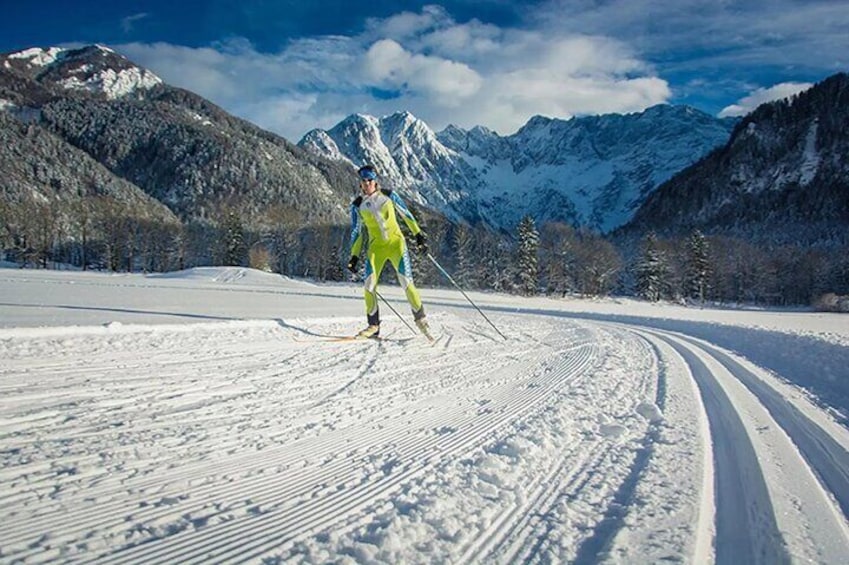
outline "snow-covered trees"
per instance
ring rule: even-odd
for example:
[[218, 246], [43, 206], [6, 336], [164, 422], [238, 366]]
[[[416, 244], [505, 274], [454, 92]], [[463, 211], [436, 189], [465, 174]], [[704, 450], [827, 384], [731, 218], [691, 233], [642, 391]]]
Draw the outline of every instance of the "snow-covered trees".
[[574, 252], [574, 272], [575, 288], [581, 295], [602, 296], [609, 294], [617, 284], [622, 265], [621, 254], [611, 242], [596, 234], [584, 234], [576, 246]]
[[656, 235], [652, 232], [643, 238], [641, 255], [635, 267], [636, 289], [639, 296], [651, 301], [657, 301], [667, 296], [669, 287], [669, 266], [666, 255], [661, 249]]
[[474, 255], [473, 244], [474, 239], [471, 230], [467, 226], [459, 225], [454, 229], [454, 242], [456, 257], [456, 272], [455, 279], [462, 287], [477, 286], [478, 282], [478, 265]]
[[694, 230], [687, 242], [684, 287], [684, 291], [688, 297], [702, 302], [706, 300], [711, 267], [709, 254], [710, 250], [706, 237], [698, 230]]
[[[479, 226], [455, 226], [440, 218], [428, 218], [430, 253], [466, 288], [533, 295], [541, 290], [556, 297], [571, 293], [594, 296], [616, 291], [630, 293], [652, 300], [687, 298], [696, 300], [777, 305], [811, 304], [830, 294], [849, 296], [849, 248], [844, 235], [836, 234], [832, 246], [779, 245], [726, 236], [706, 235], [696, 230], [686, 238], [647, 236], [638, 252], [621, 241], [563, 224], [546, 224], [538, 231], [532, 218], [523, 218], [513, 237]], [[0, 200], [0, 254], [10, 260], [41, 267], [68, 264], [90, 269], [163, 271], [203, 265], [246, 264], [293, 276], [332, 280], [344, 279], [348, 248], [348, 225], [301, 226], [295, 213], [284, 205], [273, 205], [260, 217], [245, 212], [235, 203], [225, 208], [209, 208], [206, 220], [182, 222], [123, 198], [103, 194], [76, 196], [70, 200], [10, 199]], [[450, 284], [425, 257], [418, 256], [408, 233], [416, 280], [420, 286], [437, 286]], [[387, 281], [395, 281], [392, 271], [387, 269]], [[624, 257], [628, 257], [629, 269], [623, 270]]]
[[222, 260], [224, 265], [236, 266], [240, 266], [244, 264], [247, 248], [245, 240], [245, 231], [241, 220], [238, 214], [234, 209], [227, 212], [222, 228], [222, 241], [223, 253]]
[[517, 255], [518, 277], [518, 288], [521, 293], [527, 295], [536, 295], [538, 288], [538, 263], [539, 235], [533, 218], [529, 215], [522, 218], [517, 227], [518, 243]]

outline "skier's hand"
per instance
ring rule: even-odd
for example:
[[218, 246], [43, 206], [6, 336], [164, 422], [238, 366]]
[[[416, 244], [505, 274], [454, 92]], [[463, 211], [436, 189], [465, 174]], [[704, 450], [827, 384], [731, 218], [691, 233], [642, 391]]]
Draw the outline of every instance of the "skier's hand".
[[415, 239], [418, 251], [423, 255], [428, 253], [429, 249], [426, 238], [424, 232], [419, 232], [415, 237]]
[[358, 256], [352, 256], [347, 264], [347, 267], [349, 271], [356, 274], [357, 273], [357, 269], [358, 261], [359, 260]]

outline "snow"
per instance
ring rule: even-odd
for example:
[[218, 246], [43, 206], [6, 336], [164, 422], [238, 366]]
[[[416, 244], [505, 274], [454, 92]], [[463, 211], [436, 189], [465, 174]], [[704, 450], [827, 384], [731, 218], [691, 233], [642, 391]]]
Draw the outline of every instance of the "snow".
[[56, 47], [52, 47], [47, 49], [37, 48], [32, 48], [28, 49], [8, 55], [9, 59], [28, 59], [31, 65], [40, 66], [46, 66], [55, 62], [66, 49]]
[[[617, 299], [597, 300], [530, 298], [475, 292], [468, 294], [511, 339], [502, 341], [457, 291], [422, 288], [436, 344], [415, 336], [385, 308], [381, 342], [323, 342], [324, 336], [351, 334], [365, 324], [360, 287], [349, 283], [319, 284], [241, 268], [208, 268], [154, 275], [0, 269], [0, 554], [5, 562], [94, 561], [105, 563], [246, 562], [350, 563], [593, 562], [844, 562], [849, 552], [849, 317], [814, 312], [700, 308]], [[409, 318], [401, 289], [386, 285], [380, 292]]]
[[803, 153], [803, 161], [800, 167], [800, 185], [805, 186], [810, 184], [816, 176], [820, 163], [820, 157], [816, 148], [816, 144], [818, 127], [818, 122], [814, 121], [811, 125], [805, 139], [805, 145]]
[[116, 99], [134, 92], [139, 89], [149, 89], [162, 83], [161, 79], [149, 71], [137, 67], [133, 67], [116, 72], [112, 69], [106, 69], [84, 80], [72, 76], [58, 83], [66, 89], [86, 90], [98, 93], [105, 93], [108, 99]]

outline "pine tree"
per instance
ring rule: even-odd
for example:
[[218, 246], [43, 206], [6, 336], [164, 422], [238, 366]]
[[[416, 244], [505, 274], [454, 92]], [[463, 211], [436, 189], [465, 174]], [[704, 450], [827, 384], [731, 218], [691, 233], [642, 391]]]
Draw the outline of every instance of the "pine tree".
[[238, 215], [234, 211], [230, 211], [226, 216], [223, 228], [224, 265], [231, 266], [242, 266], [246, 251], [244, 228]]
[[465, 288], [477, 284], [476, 278], [474, 274], [473, 256], [474, 256], [472, 248], [473, 239], [470, 229], [462, 225], [458, 225], [454, 233], [454, 240], [456, 248], [457, 268], [457, 273], [456, 278], [459, 284]]
[[643, 239], [643, 252], [635, 268], [637, 292], [639, 296], [651, 301], [657, 301], [664, 297], [668, 288], [669, 266], [665, 254], [661, 251], [655, 233], [650, 233]]
[[538, 263], [539, 233], [536, 229], [534, 219], [529, 215], [525, 215], [518, 225], [518, 254], [517, 261], [518, 267], [519, 289], [521, 293], [529, 296], [537, 294], [538, 282]]
[[709, 242], [699, 230], [695, 230], [688, 240], [686, 248], [684, 291], [688, 297], [704, 302], [707, 296], [708, 286], [711, 271]]

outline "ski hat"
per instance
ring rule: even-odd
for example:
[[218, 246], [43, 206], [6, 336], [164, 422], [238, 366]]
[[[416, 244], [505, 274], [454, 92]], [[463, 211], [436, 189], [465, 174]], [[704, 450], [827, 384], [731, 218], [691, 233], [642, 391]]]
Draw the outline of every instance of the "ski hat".
[[377, 174], [375, 168], [371, 165], [365, 165], [358, 170], [358, 174], [361, 179], [366, 180], [377, 180]]

